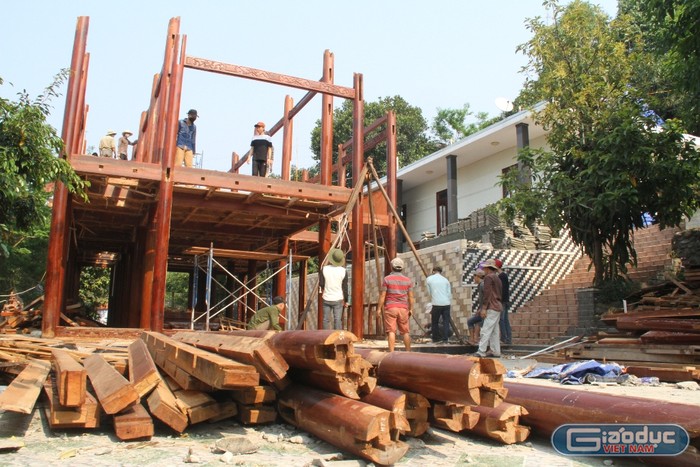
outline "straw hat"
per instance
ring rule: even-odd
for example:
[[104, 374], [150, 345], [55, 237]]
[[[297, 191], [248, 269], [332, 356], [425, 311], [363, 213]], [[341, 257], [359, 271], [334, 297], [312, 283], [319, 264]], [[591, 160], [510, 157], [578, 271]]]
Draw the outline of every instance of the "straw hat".
[[265, 123], [261, 121], [257, 122], [254, 126], [256, 127], [260, 127], [265, 128]]
[[116, 131], [112, 130], [108, 130], [107, 132], [107, 136], [108, 135], [112, 136], [117, 134]]
[[128, 130], [124, 131], [121, 133], [124, 135], [133, 135], [133, 132], [132, 132]]

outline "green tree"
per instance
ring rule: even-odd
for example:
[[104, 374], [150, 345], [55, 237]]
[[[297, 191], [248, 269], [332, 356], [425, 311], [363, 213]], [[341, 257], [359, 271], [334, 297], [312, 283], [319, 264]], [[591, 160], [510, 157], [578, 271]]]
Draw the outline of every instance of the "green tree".
[[[396, 113], [397, 125], [397, 150], [400, 168], [407, 165], [437, 150], [437, 142], [430, 139], [427, 135], [428, 126], [420, 108], [412, 106], [399, 96], [381, 98], [376, 102], [365, 102], [364, 126], [368, 125], [385, 115], [388, 110], [392, 110]], [[341, 106], [334, 110], [333, 133], [333, 163], [337, 161], [337, 147], [352, 138], [353, 109], [352, 101], [344, 100]], [[386, 171], [386, 143], [382, 143], [366, 153], [366, 157], [372, 157], [374, 165], [381, 177]], [[314, 159], [320, 163], [321, 120], [318, 120], [311, 136], [311, 148], [314, 154]], [[318, 165], [312, 172], [318, 173]]]
[[700, 134], [700, 81], [697, 76], [700, 65], [700, 3], [696, 0], [619, 0], [619, 14], [628, 16], [631, 25], [641, 36], [642, 42], [636, 45], [644, 60], [638, 60], [633, 80], [636, 86], [646, 90], [646, 100], [663, 119], [678, 118], [682, 120], [688, 131], [694, 134]]
[[549, 150], [523, 151], [518, 157], [519, 163], [532, 171], [532, 183], [519, 182], [516, 173], [502, 181], [512, 195], [499, 203], [509, 216], [522, 212], [528, 221], [542, 219], [555, 228], [567, 226], [574, 242], [591, 258], [595, 273], [594, 285], [615, 279], [627, 271], [627, 264], [636, 265], [636, 254], [633, 243], [633, 229], [644, 226], [643, 215], [651, 212], [662, 228], [677, 224], [698, 207], [698, 188], [700, 184], [700, 155], [692, 143], [685, 139], [676, 120], [667, 120], [663, 129], [656, 128], [654, 116], [649, 116], [639, 91], [631, 83], [635, 49], [628, 46], [638, 38], [627, 36], [631, 30], [622, 18], [612, 22], [598, 7], [576, 0], [562, 8], [553, 0], [545, 3], [553, 13], [553, 24], [547, 25], [538, 18], [528, 20], [528, 27], [533, 33], [532, 39], [518, 48], [530, 59], [524, 70], [528, 75], [522, 97], [530, 103], [546, 100], [546, 106], [535, 114], [535, 119], [548, 130]]
[[0, 294], [6, 294], [10, 291], [22, 292], [21, 297], [25, 305], [43, 294], [42, 282], [44, 277], [48, 247], [48, 224], [33, 229], [31, 233], [25, 232], [18, 244], [11, 247], [12, 254], [0, 261]]
[[[57, 89], [64, 80], [68, 73], [65, 69], [55, 77], [53, 83], [45, 89], [44, 93], [32, 100], [25, 91], [20, 92], [16, 101], [0, 98], [0, 258], [9, 256], [12, 250], [20, 246], [23, 240], [36, 234], [36, 229], [45, 226], [50, 213], [48, 201], [52, 193], [52, 184], [58, 181], [63, 182], [71, 192], [83, 194], [86, 185], [76, 174], [66, 160], [58, 156], [63, 148], [63, 143], [56, 130], [47, 123], [46, 119], [50, 112], [50, 101], [58, 95]], [[0, 85], [5, 84], [0, 77]]]
[[[500, 117], [489, 118], [488, 113], [484, 112], [479, 112], [475, 114], [470, 110], [470, 106], [467, 102], [462, 108], [454, 109], [444, 109], [438, 108], [437, 114], [433, 121], [432, 130], [439, 141], [445, 144], [450, 144], [456, 141], [464, 138], [481, 130], [498, 121]], [[475, 122], [467, 122], [471, 118], [476, 118]]]
[[168, 271], [166, 277], [166, 304], [168, 308], [181, 310], [184, 311], [189, 308], [188, 297], [190, 274], [185, 272], [180, 272]]
[[79, 297], [86, 311], [87, 316], [95, 320], [97, 319], [96, 310], [100, 307], [109, 305], [109, 292], [111, 273], [111, 267], [91, 266], [86, 266], [81, 268], [80, 273], [80, 278]]

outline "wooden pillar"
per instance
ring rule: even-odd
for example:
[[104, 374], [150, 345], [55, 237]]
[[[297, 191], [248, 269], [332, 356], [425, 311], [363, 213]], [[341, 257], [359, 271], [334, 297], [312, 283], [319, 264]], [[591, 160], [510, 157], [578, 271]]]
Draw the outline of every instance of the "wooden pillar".
[[[351, 223], [350, 238], [352, 254], [352, 289], [351, 294], [353, 311], [351, 332], [361, 339], [363, 338], [364, 282], [364, 262], [363, 258], [364, 244], [364, 235], [362, 202], [360, 194], [353, 208], [351, 216]], [[362, 74], [356, 73], [354, 77], [354, 83], [355, 95], [353, 103], [353, 133], [352, 178], [353, 186], [360, 182], [359, 178], [364, 164], [364, 115], [363, 82]]]
[[147, 235], [147, 228], [139, 226], [136, 231], [135, 239], [133, 249], [133, 256], [130, 265], [130, 275], [128, 288], [129, 296], [128, 303], [129, 327], [137, 328], [141, 326], [141, 299], [143, 290], [143, 280]]
[[[235, 289], [237, 288], [237, 284], [232, 276], [235, 272], [235, 260], [231, 260], [226, 263], [226, 267], [230, 274], [226, 274], [225, 279], [225, 286], [227, 290], [227, 295], [229, 295], [229, 300], [233, 301], [236, 297], [234, 293]], [[224, 312], [224, 316], [234, 319], [238, 319], [236, 310], [235, 305], [233, 305]]]
[[151, 330], [151, 309], [154, 267], [155, 263], [156, 235], [156, 224], [155, 220], [156, 212], [155, 205], [150, 209], [149, 216], [149, 221], [143, 232], [144, 238], [144, 250], [142, 260], [140, 308], [140, 328]]
[[346, 152], [342, 144], [339, 144], [338, 147], [337, 173], [338, 181], [338, 186], [345, 187], [347, 182], [346, 170], [346, 166], [344, 162], [343, 162], [346, 155]]
[[[299, 303], [297, 315], [297, 324], [301, 318], [303, 313], [304, 307], [307, 301], [307, 287], [306, 289], [308, 274], [308, 260], [305, 259], [301, 261], [300, 260], [298, 281], [299, 285], [298, 296], [298, 303]], [[306, 321], [304, 321], [302, 327], [297, 329], [306, 329]]]
[[[59, 321], [64, 302], [65, 266], [67, 250], [68, 226], [67, 222], [68, 212], [70, 208], [70, 198], [67, 187], [58, 181], [55, 185], [47, 257], [45, 298], [42, 313], [42, 335], [49, 338], [54, 337]], [[71, 65], [71, 74], [69, 78], [63, 122], [62, 135], [64, 146], [63, 159], [70, 159], [72, 152], [79, 144], [73, 137], [78, 120], [79, 98], [81, 93], [80, 86], [84, 84], [81, 76], [84, 71], [85, 54], [89, 21], [89, 17], [81, 16], [77, 21]]]
[[[236, 297], [238, 299], [237, 312], [236, 316], [238, 320], [242, 322], [247, 323], [246, 303], [247, 298], [245, 290], [242, 286], [238, 287], [239, 293]], [[241, 284], [246, 284], [246, 276], [243, 274], [238, 274], [237, 277]]]
[[158, 114], [157, 110], [161, 99], [164, 93], [161, 87], [161, 74], [155, 74], [153, 79], [151, 99], [143, 133], [143, 137], [139, 139], [139, 144], [137, 147], [137, 160], [152, 163], [156, 162], [154, 155], [155, 149], [155, 140], [156, 122]]
[[[333, 96], [328, 94], [322, 94], [321, 133], [320, 181], [321, 185], [332, 185], [333, 157]], [[331, 242], [331, 225], [329, 220], [324, 218], [319, 221], [319, 246], [318, 250], [319, 264], [326, 256], [330, 248]], [[322, 81], [326, 83], [333, 83], [334, 78], [333, 74], [334, 56], [329, 50], [325, 50], [324, 55], [324, 65]], [[323, 329], [323, 314], [322, 299], [320, 295], [317, 298], [318, 307], [317, 322], [317, 329]]]
[[282, 155], [281, 176], [281, 180], [290, 180], [292, 149], [293, 127], [293, 121], [290, 116], [293, 106], [293, 99], [288, 94], [285, 98], [283, 122], [284, 120], [283, 141]]
[[170, 22], [167, 40], [165, 65], [170, 63], [170, 78], [162, 80], [167, 84], [167, 101], [165, 106], [166, 112], [161, 115], [164, 121], [163, 130], [164, 141], [162, 147], [162, 173], [157, 204], [156, 225], [156, 251], [154, 264], [153, 285], [151, 305], [151, 331], [161, 332], [163, 328], [165, 289], [170, 231], [170, 226], [173, 192], [173, 183], [172, 172], [174, 164], [178, 123], [178, 113], [180, 101], [185, 48], [183, 39], [182, 55], [179, 64], [177, 58], [179, 35], [179, 18], [173, 18]]
[[[248, 289], [254, 289], [257, 282], [257, 262], [254, 260], [248, 260], [248, 269], [245, 283]], [[245, 315], [245, 319], [242, 321], [248, 322], [256, 310], [258, 305], [256, 296], [252, 293], [246, 291], [247, 295], [245, 299], [246, 306]]]
[[[274, 296], [281, 296], [287, 298], [287, 274], [286, 267], [288, 263], [287, 259], [279, 260], [278, 267], [283, 269], [277, 274], [275, 283]], [[289, 253], [289, 237], [285, 237], [278, 240], [278, 252], [286, 257]]]
[[[387, 169], [387, 194], [393, 206], [400, 212], [397, 202], [397, 184], [398, 160], [397, 149], [396, 116], [392, 110], [387, 113], [386, 133], [387, 137], [387, 147], [386, 151], [387, 157], [386, 165]], [[386, 275], [391, 272], [390, 261], [397, 255], [397, 223], [402, 220], [393, 217], [389, 208], [388, 210], [389, 218], [387, 239], [385, 245], [384, 270]]]

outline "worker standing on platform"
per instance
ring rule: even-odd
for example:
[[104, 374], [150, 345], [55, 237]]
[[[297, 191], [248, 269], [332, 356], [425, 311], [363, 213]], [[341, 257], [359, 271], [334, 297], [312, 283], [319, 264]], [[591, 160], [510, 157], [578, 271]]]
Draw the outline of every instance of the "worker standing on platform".
[[135, 145], [128, 139], [133, 133], [127, 130], [123, 132], [121, 137], [119, 139], [118, 149], [119, 159], [124, 160], [128, 159], [128, 145]]
[[180, 167], [184, 163], [185, 167], [193, 167], [193, 160], [196, 149], [196, 126], [194, 123], [198, 116], [196, 109], [190, 109], [188, 112], [188, 117], [179, 121], [177, 140], [177, 146], [174, 164], [175, 167]]
[[114, 137], [117, 133], [113, 130], [108, 130], [105, 136], [102, 137], [99, 142], [99, 155], [102, 157], [106, 157], [117, 158], [117, 149]]
[[387, 335], [389, 353], [394, 351], [397, 327], [402, 336], [406, 351], [410, 351], [411, 340], [409, 332], [409, 319], [413, 312], [414, 306], [413, 281], [402, 273], [404, 266], [403, 259], [396, 257], [391, 262], [392, 272], [384, 278], [378, 304], [378, 311], [382, 314], [385, 331]]
[[247, 154], [247, 163], [251, 163], [251, 158], [253, 159], [252, 174], [254, 176], [266, 177], [271, 167], [273, 147], [270, 136], [266, 134], [264, 122], [260, 121], [254, 125], [254, 135], [251, 143], [251, 147]]

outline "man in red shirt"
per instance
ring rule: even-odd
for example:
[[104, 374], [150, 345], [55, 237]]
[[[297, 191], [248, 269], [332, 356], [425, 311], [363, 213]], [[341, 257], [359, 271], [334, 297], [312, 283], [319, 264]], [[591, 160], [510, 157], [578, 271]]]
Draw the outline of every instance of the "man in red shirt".
[[403, 259], [396, 257], [391, 262], [392, 272], [384, 278], [378, 304], [378, 311], [383, 315], [384, 328], [387, 335], [389, 353], [394, 351], [397, 327], [402, 336], [406, 351], [410, 351], [411, 340], [409, 332], [409, 319], [413, 312], [414, 305], [413, 286], [413, 281], [403, 274], [404, 264]]

